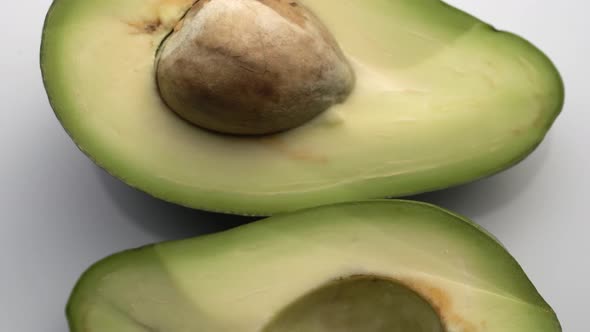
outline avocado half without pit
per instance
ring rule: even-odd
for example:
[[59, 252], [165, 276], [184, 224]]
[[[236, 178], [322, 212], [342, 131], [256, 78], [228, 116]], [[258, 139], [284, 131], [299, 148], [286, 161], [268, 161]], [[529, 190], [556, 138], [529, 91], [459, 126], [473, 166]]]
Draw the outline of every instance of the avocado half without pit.
[[422, 203], [391, 200], [378, 200], [324, 206], [276, 216], [224, 232], [197, 238], [153, 245], [117, 254], [98, 262], [82, 276], [70, 298], [67, 313], [72, 332], [194, 332], [484, 332], [560, 332], [561, 328], [554, 312], [538, 293], [514, 258], [485, 231], [468, 220], [436, 207]]
[[510, 33], [500, 32], [489, 25], [438, 0], [374, 0], [352, 1], [330, 0], [55, 0], [47, 17], [43, 36], [41, 65], [46, 89], [55, 113], [76, 144], [101, 167], [132, 186], [163, 199], [194, 208], [248, 215], [268, 215], [331, 203], [414, 194], [469, 182], [506, 169], [526, 157], [542, 140], [563, 106], [563, 86], [558, 72], [549, 59], [530, 43]]

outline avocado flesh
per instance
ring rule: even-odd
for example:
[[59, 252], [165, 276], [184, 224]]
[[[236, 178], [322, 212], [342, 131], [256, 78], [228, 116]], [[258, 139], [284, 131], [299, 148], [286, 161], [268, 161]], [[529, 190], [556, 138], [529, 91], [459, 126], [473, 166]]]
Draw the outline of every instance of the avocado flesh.
[[326, 0], [302, 1], [327, 25], [354, 66], [357, 79], [355, 91], [345, 103], [334, 107], [302, 127], [277, 135], [255, 138], [233, 137], [210, 133], [187, 123], [165, 107], [158, 94], [155, 82], [154, 63], [156, 52], [161, 43], [190, 6], [194, 0], [56, 0], [47, 18], [42, 45], [42, 70], [47, 91], [56, 114], [77, 145], [103, 168], [127, 183], [160, 198], [190, 207], [237, 214], [266, 215], [336, 202], [411, 194], [443, 188], [471, 181], [505, 169], [528, 155], [541, 141], [562, 107], [563, 87], [558, 73], [550, 61], [536, 48], [517, 36], [495, 30], [490, 26], [437, 0], [376, 0], [354, 1]]
[[[94, 265], [79, 281], [68, 303], [68, 316], [72, 332], [134, 331], [184, 332], [192, 331], [275, 332], [382, 332], [439, 332], [483, 331], [490, 332], [561, 332], [556, 315], [538, 293], [514, 258], [486, 232], [469, 221], [432, 205], [410, 201], [378, 200], [325, 206], [273, 217], [221, 233], [192, 239], [158, 244], [114, 255]], [[408, 329], [398, 330], [394, 326], [404, 326]]]

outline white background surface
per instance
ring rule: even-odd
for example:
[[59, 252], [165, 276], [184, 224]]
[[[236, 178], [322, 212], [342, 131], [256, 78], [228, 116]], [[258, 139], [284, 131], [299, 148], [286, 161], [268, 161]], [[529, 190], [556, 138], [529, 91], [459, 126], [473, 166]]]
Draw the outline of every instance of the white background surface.
[[[26, 1], [3, 1], [0, 12], [0, 210], [0, 332], [68, 332], [63, 309], [71, 288], [84, 269], [97, 260], [114, 252], [160, 240], [182, 238], [229, 227], [244, 219], [189, 210], [159, 201], [127, 187], [98, 169], [74, 146], [53, 115], [43, 90], [38, 61], [42, 22], [51, 0], [30, 0]], [[538, 150], [517, 167], [488, 179], [457, 188], [417, 197], [454, 210], [474, 219], [497, 236], [518, 260], [540, 292], [556, 311], [566, 332], [588, 332], [590, 324], [590, 240], [590, 199], [587, 190], [590, 186], [590, 85], [589, 81], [590, 41], [589, 5], [588, 1], [512, 0], [452, 0], [453, 4], [504, 30], [515, 32], [532, 41], [552, 58], [562, 73], [566, 86], [566, 106], [546, 140]]]

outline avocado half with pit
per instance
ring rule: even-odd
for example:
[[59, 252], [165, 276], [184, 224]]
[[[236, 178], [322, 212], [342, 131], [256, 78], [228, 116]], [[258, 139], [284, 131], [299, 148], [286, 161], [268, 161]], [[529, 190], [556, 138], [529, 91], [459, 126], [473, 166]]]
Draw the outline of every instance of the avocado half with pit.
[[512, 34], [501, 32], [473, 17], [438, 0], [199, 0], [55, 0], [47, 17], [43, 36], [41, 64], [46, 89], [57, 117], [79, 147], [99, 165], [128, 184], [163, 199], [194, 208], [248, 215], [267, 215], [320, 205], [362, 199], [408, 195], [465, 183], [501, 171], [526, 157], [543, 139], [562, 107], [564, 92], [559, 73], [547, 57], [530, 43]]
[[97, 263], [82, 276], [70, 298], [67, 312], [72, 332], [145, 332], [149, 331], [170, 332], [200, 331], [209, 332], [495, 332], [560, 332], [561, 328], [556, 315], [538, 293], [514, 258], [488, 233], [468, 220], [447, 211], [425, 203], [391, 200], [378, 200], [329, 205], [276, 216], [224, 232], [197, 238], [153, 245], [117, 254]]

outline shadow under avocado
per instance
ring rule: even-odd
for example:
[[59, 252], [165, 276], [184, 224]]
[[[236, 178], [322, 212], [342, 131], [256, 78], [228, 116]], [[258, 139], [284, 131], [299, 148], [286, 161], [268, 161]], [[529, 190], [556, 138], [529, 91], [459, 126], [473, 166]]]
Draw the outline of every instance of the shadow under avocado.
[[520, 195], [535, 178], [543, 166], [549, 154], [549, 137], [547, 137], [539, 147], [531, 154], [526, 159], [509, 169], [489, 177], [473, 182], [459, 186], [437, 191], [406, 197], [408, 199], [426, 202], [440, 206], [468, 217], [477, 221], [479, 217], [482, 217], [515, 199]]
[[215, 213], [193, 209], [173, 204], [156, 198], [129, 186], [109, 174], [100, 168], [96, 167], [97, 176], [117, 208], [144, 229], [159, 236], [164, 240], [172, 240], [193, 237], [222, 231], [257, 220], [257, 218], [246, 217]]

